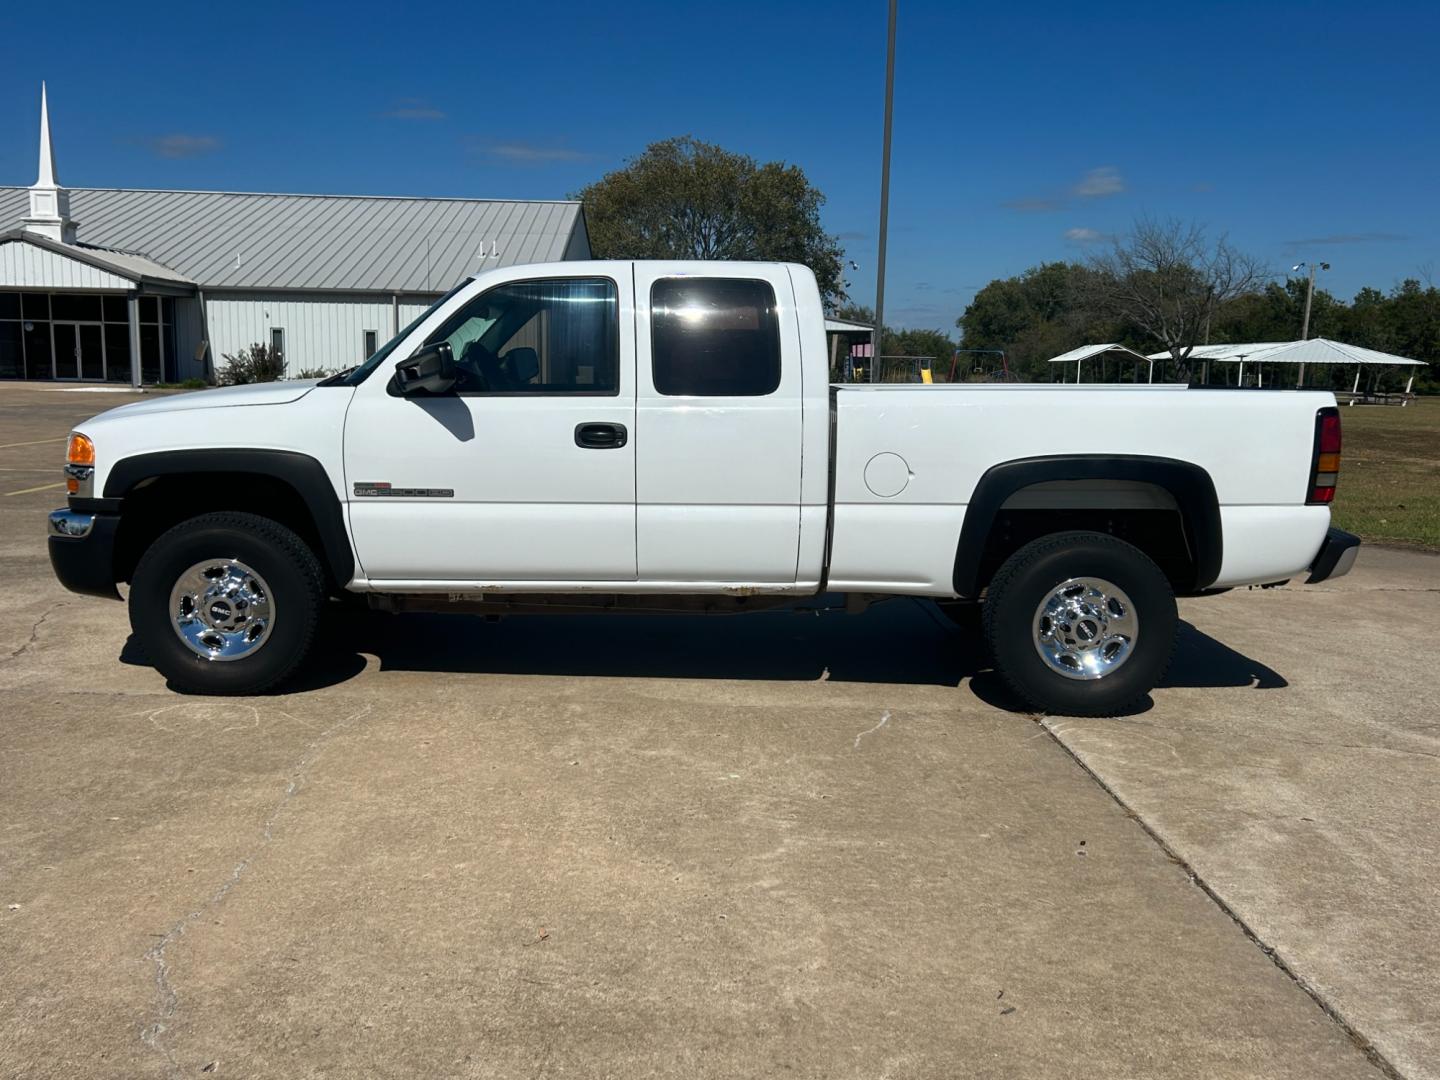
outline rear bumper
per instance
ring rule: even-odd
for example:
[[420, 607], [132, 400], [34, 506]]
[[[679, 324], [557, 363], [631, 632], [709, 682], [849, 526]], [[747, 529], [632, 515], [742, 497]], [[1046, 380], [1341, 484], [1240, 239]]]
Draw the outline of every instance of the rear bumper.
[[1313, 584], [1348, 574], [1353, 566], [1361, 543], [1360, 538], [1341, 529], [1330, 527], [1318, 554], [1310, 566], [1310, 575], [1304, 584]]
[[51, 512], [48, 525], [48, 551], [53, 570], [61, 584], [73, 592], [119, 600], [114, 573], [115, 540], [120, 519], [118, 515], [78, 513], [67, 509]]

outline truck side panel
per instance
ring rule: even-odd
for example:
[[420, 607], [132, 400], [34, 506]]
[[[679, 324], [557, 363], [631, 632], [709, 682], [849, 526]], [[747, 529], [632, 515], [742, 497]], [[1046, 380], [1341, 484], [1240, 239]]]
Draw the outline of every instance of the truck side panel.
[[1329, 523], [1329, 508], [1304, 505], [1316, 411], [1334, 402], [1329, 394], [1309, 392], [1238, 392], [1191, 390], [1176, 386], [1066, 386], [984, 384], [929, 387], [913, 386], [841, 387], [837, 395], [835, 503], [829, 580], [831, 589], [953, 595], [951, 580], [963, 519], [975, 487], [987, 469], [1001, 462], [1046, 455], [1139, 455], [1177, 459], [1203, 467], [1214, 483], [1224, 526], [1224, 552], [1217, 587], [1277, 580], [1299, 574], [1313, 558]]

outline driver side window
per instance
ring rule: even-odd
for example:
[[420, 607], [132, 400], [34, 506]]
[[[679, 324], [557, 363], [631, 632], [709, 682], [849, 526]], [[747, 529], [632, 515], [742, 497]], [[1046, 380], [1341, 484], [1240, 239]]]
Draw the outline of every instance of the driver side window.
[[457, 368], [456, 390], [462, 394], [551, 393], [611, 395], [618, 394], [618, 293], [615, 283], [607, 279], [566, 279], [506, 283], [470, 301], [427, 339], [427, 344], [445, 340], [452, 348]]

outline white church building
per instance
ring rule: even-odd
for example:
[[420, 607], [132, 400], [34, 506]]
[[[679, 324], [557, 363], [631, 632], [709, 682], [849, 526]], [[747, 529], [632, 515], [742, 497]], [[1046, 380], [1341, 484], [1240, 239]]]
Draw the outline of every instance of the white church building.
[[514, 264], [591, 258], [584, 216], [579, 202], [286, 194], [62, 187], [57, 176], [45, 91], [41, 90], [38, 179], [30, 187], [0, 187], [0, 378], [152, 383], [211, 377], [228, 355], [262, 342], [284, 355], [287, 373], [344, 368], [359, 363], [451, 286], [481, 270]]

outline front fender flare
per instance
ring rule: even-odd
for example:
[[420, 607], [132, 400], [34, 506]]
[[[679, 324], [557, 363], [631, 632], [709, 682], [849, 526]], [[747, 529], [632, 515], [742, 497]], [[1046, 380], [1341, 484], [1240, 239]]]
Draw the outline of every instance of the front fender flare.
[[144, 480], [167, 475], [215, 473], [234, 473], [266, 476], [287, 484], [299, 494], [309, 511], [324, 549], [323, 555], [336, 583], [342, 587], [354, 577], [355, 561], [346, 528], [342, 505], [322, 464], [316, 458], [295, 451], [238, 448], [164, 451], [134, 455], [117, 461], [106, 478], [104, 492], [105, 500], [121, 499]]

